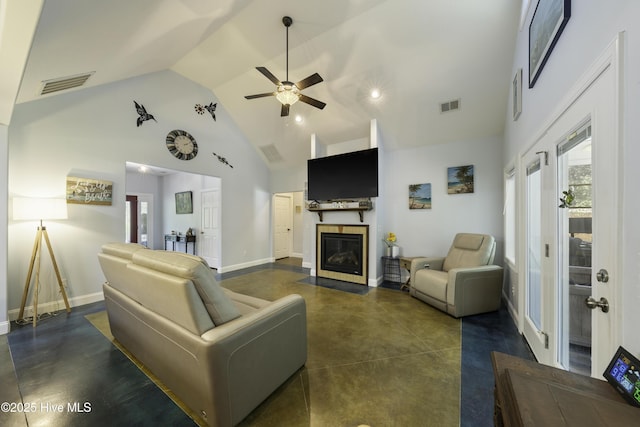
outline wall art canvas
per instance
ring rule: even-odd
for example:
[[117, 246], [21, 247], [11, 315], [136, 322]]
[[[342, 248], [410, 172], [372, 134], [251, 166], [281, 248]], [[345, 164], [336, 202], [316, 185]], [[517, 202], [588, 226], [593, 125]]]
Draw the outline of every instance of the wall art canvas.
[[539, 0], [529, 27], [529, 88], [533, 88], [552, 51], [556, 44], [571, 15], [571, 0]]
[[193, 212], [192, 195], [192, 191], [186, 191], [175, 193], [176, 210], [176, 214], [192, 214]]
[[513, 82], [512, 88], [513, 96], [512, 94], [513, 119], [514, 121], [518, 119], [522, 111], [522, 67], [516, 73]]
[[108, 181], [95, 179], [68, 176], [66, 183], [66, 199], [68, 204], [108, 205], [112, 205], [113, 185], [112, 181]]
[[466, 165], [466, 166], [450, 167], [448, 169], [447, 175], [448, 185], [448, 194], [474, 193], [474, 165]]
[[426, 183], [424, 184], [417, 184], [409, 185], [409, 209], [432, 209], [431, 190], [431, 183]]

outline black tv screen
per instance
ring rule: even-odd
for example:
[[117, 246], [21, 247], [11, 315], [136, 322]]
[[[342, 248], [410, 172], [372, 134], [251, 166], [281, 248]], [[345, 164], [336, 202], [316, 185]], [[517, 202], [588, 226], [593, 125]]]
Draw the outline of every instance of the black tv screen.
[[308, 160], [308, 200], [317, 200], [315, 201], [378, 197], [378, 148], [364, 150]]

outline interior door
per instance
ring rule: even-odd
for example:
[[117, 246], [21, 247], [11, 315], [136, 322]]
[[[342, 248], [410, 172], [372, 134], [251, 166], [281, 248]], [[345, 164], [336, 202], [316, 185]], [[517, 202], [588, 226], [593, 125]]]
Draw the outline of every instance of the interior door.
[[204, 190], [201, 193], [201, 228], [198, 240], [198, 254], [207, 261], [210, 267], [219, 269], [221, 265], [220, 253], [221, 239], [220, 196], [220, 188]]
[[276, 194], [274, 198], [274, 255], [276, 259], [284, 258], [290, 256], [291, 250], [292, 207], [292, 196], [285, 194]]
[[137, 223], [138, 215], [138, 201], [137, 196], [133, 195], [126, 195], [125, 226], [125, 243], [138, 243], [138, 221]]

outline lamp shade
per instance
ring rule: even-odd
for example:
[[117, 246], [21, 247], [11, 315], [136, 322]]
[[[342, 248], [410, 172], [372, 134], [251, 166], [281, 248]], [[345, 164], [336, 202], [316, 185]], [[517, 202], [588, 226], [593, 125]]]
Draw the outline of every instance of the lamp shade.
[[50, 220], [67, 219], [67, 206], [66, 199], [60, 198], [31, 198], [13, 197], [13, 220]]

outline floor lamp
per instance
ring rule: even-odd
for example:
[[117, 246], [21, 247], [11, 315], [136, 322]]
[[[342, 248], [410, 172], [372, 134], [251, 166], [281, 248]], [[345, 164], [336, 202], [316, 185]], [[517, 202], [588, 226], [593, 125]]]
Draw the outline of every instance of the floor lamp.
[[43, 224], [43, 220], [58, 220], [67, 218], [67, 207], [65, 199], [53, 198], [19, 198], [13, 198], [13, 220], [39, 220], [40, 224], [37, 230], [25, 285], [18, 319], [23, 319], [26, 302], [28, 295], [32, 277], [35, 267], [35, 288], [33, 296], [33, 327], [36, 327], [38, 315], [38, 299], [40, 280], [40, 258], [43, 252], [42, 243], [44, 239], [49, 252], [59, 287], [61, 293], [68, 313], [71, 311], [58, 267], [46, 228]]

